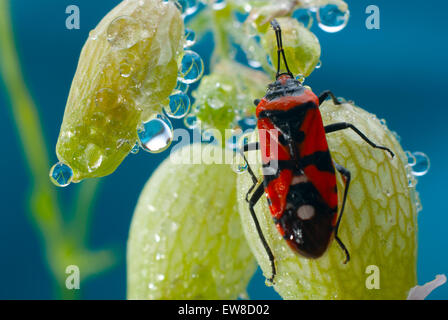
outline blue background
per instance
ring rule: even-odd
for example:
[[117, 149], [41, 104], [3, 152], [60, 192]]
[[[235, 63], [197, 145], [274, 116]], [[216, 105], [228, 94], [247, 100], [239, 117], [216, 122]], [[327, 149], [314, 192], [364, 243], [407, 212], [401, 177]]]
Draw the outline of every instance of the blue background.
[[[426, 152], [431, 160], [430, 173], [419, 180], [418, 189], [421, 195], [424, 210], [419, 214], [419, 242], [418, 279], [421, 284], [433, 279], [436, 274], [448, 273], [446, 226], [448, 222], [446, 199], [448, 172], [445, 166], [448, 158], [446, 138], [446, 77], [448, 73], [446, 61], [447, 44], [445, 15], [448, 5], [445, 1], [373, 1], [349, 0], [351, 15], [349, 25], [340, 33], [328, 34], [314, 26], [313, 30], [319, 38], [323, 49], [322, 67], [306, 80], [317, 93], [329, 89], [387, 120], [389, 128], [398, 132], [405, 150]], [[37, 104], [48, 144], [54, 146], [57, 139], [67, 97], [81, 48], [90, 31], [108, 11], [120, 1], [58, 0], [12, 0], [12, 10], [16, 39], [26, 82]], [[1, 205], [0, 242], [0, 299], [52, 299], [51, 278], [46, 268], [38, 236], [27, 218], [26, 201], [29, 194], [30, 178], [23, 157], [23, 152], [7, 103], [3, 83], [0, 82], [0, 134], [2, 141], [0, 200]], [[89, 242], [94, 249], [118, 244], [122, 254], [122, 261], [119, 266], [85, 283], [82, 288], [82, 297], [88, 299], [124, 299], [126, 290], [125, 247], [132, 212], [142, 187], [159, 162], [167, 154], [151, 155], [141, 153], [136, 156], [129, 156], [114, 174], [104, 179], [94, 213], [92, 232]], [[265, 287], [259, 271], [249, 287], [251, 299], [278, 298], [273, 290]], [[365, 26], [365, 8], [370, 4], [376, 4], [381, 9], [381, 30], [367, 30]], [[79, 5], [81, 12], [81, 30], [69, 30], [65, 29], [66, 7], [72, 4]], [[430, 299], [448, 299], [448, 285], [431, 294]], [[204, 40], [194, 48], [206, 58], [211, 50]], [[57, 190], [62, 198], [69, 198], [73, 193], [73, 187]], [[53, 163], [57, 160], [52, 150]]]

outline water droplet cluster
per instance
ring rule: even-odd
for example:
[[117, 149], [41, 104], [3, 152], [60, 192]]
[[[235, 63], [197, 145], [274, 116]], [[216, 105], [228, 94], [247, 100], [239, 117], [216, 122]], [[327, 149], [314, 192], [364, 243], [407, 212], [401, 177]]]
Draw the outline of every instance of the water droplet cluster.
[[413, 200], [416, 206], [418, 212], [423, 209], [418, 191], [416, 189], [418, 182], [418, 178], [422, 177], [428, 173], [430, 168], [430, 159], [425, 153], [421, 152], [414, 152], [406, 151], [405, 154], [407, 158], [407, 162], [406, 169], [408, 181], [408, 186], [413, 189], [413, 195], [414, 199]]

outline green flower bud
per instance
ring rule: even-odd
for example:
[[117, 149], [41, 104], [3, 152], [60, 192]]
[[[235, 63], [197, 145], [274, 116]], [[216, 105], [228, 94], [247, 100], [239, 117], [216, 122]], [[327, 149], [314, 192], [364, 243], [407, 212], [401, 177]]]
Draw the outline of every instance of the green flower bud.
[[255, 107], [253, 103], [254, 98], [264, 96], [267, 85], [270, 81], [265, 73], [251, 69], [233, 61], [227, 60], [223, 60], [216, 65], [213, 72], [209, 75], [203, 78], [199, 87], [193, 94], [196, 100], [195, 105], [198, 110], [196, 114], [203, 125], [203, 129], [212, 128], [220, 130], [224, 137], [224, 130], [235, 126], [235, 120], [241, 119], [241, 117], [255, 113]]
[[[311, 74], [319, 62], [321, 54], [321, 49], [319, 41], [315, 35], [295, 19], [287, 17], [283, 18], [278, 18], [277, 20], [281, 27], [282, 31], [283, 46], [289, 67], [292, 73], [296, 75], [300, 74], [306, 77]], [[269, 28], [262, 38], [262, 46], [270, 55], [273, 66], [277, 66], [278, 61], [277, 54], [277, 43], [275, 33], [273, 29]], [[284, 67], [282, 61], [282, 69]]]
[[56, 149], [59, 160], [69, 165], [74, 171], [73, 181], [77, 182], [85, 178], [105, 176], [113, 172], [123, 160], [135, 144], [137, 137], [137, 128], [143, 121], [147, 121], [155, 114], [161, 111], [177, 81], [177, 62], [182, 53], [184, 28], [180, 12], [173, 3], [164, 3], [160, 0], [124, 1], [109, 13], [104, 18], [91, 33], [82, 51], [76, 73], [72, 84]]
[[[275, 257], [277, 272], [274, 288], [284, 299], [406, 299], [409, 290], [417, 284], [416, 275], [417, 239], [417, 214], [415, 189], [409, 187], [407, 173], [407, 159], [400, 145], [392, 133], [373, 115], [349, 103], [338, 106], [327, 100], [321, 107], [324, 124], [348, 121], [352, 123], [375, 143], [389, 147], [395, 154], [393, 160], [386, 152], [371, 147], [350, 129], [328, 134], [327, 137], [333, 160], [350, 170], [352, 179], [345, 210], [339, 229], [339, 236], [350, 252], [351, 260], [344, 265], [345, 254], [334, 240], [331, 244], [327, 252], [320, 258], [314, 260], [305, 258], [293, 252], [275, 228], [266, 200], [262, 199], [255, 208], [264, 235]], [[251, 247], [266, 277], [271, 277], [271, 269], [267, 255], [262, 246], [250, 215], [245, 195], [252, 183], [249, 173], [244, 173], [238, 177], [238, 201], [244, 229]], [[343, 196], [344, 186], [341, 176], [337, 173], [338, 185], [339, 209]], [[252, 165], [255, 172], [261, 174], [259, 165]]]
[[194, 145], [179, 150], [161, 164], [149, 180], [140, 196], [133, 218], [128, 243], [128, 298], [133, 299], [235, 299], [244, 292], [255, 270], [255, 261], [245, 239], [237, 209], [236, 194], [236, 175], [228, 165], [220, 164], [175, 164], [171, 159], [189, 159], [202, 153], [217, 153], [231, 158], [233, 154], [227, 154], [224, 150], [211, 145]]

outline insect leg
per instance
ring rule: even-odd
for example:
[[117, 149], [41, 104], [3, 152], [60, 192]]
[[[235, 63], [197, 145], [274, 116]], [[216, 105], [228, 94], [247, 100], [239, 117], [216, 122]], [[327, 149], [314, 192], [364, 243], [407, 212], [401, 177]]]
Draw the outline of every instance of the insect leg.
[[255, 204], [258, 202], [264, 193], [264, 186], [262, 182], [257, 188], [249, 201], [249, 207], [251, 215], [256, 227], [259, 237], [266, 252], [269, 258], [272, 271], [272, 276], [267, 280], [273, 283], [276, 274], [276, 270], [274, 256], [263, 234], [257, 218], [254, 209]]
[[254, 142], [256, 143], [250, 143], [243, 145], [242, 149], [240, 149], [240, 153], [248, 167], [248, 171], [251, 176], [253, 183], [253, 184], [249, 189], [246, 195], [246, 201], [249, 202], [249, 198], [248, 200], [249, 195], [258, 183], [258, 179], [254, 173], [247, 160], [245, 156], [245, 152], [251, 151], [255, 151], [260, 149], [259, 142]]
[[371, 146], [375, 148], [381, 149], [387, 151], [392, 157], [396, 156], [394, 154], [389, 148], [382, 146], [377, 145], [374, 143], [358, 129], [353, 125], [354, 124], [343, 122], [339, 122], [341, 123], [336, 123], [325, 126], [325, 132], [328, 133], [334, 132], [350, 128], [351, 129], [356, 133], [366, 142]]
[[334, 104], [336, 105], [340, 105], [341, 103], [336, 97], [330, 90], [327, 90], [323, 92], [319, 95], [319, 106], [330, 96], [332, 99]]
[[272, 275], [268, 280], [272, 283], [274, 280], [276, 273], [275, 263], [273, 254], [263, 234], [254, 210], [254, 207], [260, 199], [264, 193], [264, 187], [263, 183], [259, 184], [257, 188], [248, 201], [248, 197], [249, 195], [258, 183], [258, 179], [253, 172], [245, 156], [245, 152], [256, 150], [260, 150], [260, 146], [258, 142], [250, 143], [243, 145], [242, 149], [239, 150], [248, 166], [248, 171], [251, 176], [254, 183], [252, 187], [249, 190], [246, 195], [246, 199], [249, 203], [249, 209], [260, 239], [267, 254], [271, 263]]
[[335, 168], [344, 176], [345, 180], [345, 186], [342, 204], [335, 228], [335, 239], [341, 248], [344, 252], [346, 257], [344, 264], [346, 264], [350, 259], [350, 255], [348, 250], [338, 236], [338, 233], [339, 227], [344, 211], [347, 197], [351, 179], [351, 174], [349, 170], [340, 165], [335, 163]]

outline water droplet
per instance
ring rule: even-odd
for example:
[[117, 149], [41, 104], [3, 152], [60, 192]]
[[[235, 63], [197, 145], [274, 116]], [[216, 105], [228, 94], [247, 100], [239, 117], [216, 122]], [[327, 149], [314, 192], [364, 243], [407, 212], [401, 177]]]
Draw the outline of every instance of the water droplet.
[[419, 200], [415, 202], [416, 207], [416, 211], [419, 212], [423, 210], [422, 204]]
[[193, 14], [197, 11], [198, 7], [198, 0], [177, 0], [176, 4], [179, 9], [181, 12], [183, 17], [185, 17]]
[[146, 151], [152, 153], [157, 153], [161, 152], [165, 150], [169, 147], [172, 142], [173, 138], [173, 129], [170, 121], [164, 116], [159, 114], [154, 118], [143, 124], [143, 128], [138, 134], [140, 142], [141, 147]]
[[249, 66], [251, 66], [251, 67], [256, 69], [261, 67], [262, 65], [261, 63], [255, 60], [253, 60], [249, 59], [248, 62]]
[[396, 138], [398, 142], [401, 142], [401, 138], [397, 132], [395, 131], [391, 131], [391, 132], [395, 138]]
[[296, 80], [300, 81], [302, 83], [305, 81], [305, 77], [301, 74], [300, 74], [296, 76]]
[[248, 294], [247, 292], [243, 292], [238, 295], [238, 299], [243, 300], [248, 300], [250, 299]]
[[179, 81], [178, 81], [174, 90], [174, 92], [181, 92], [186, 93], [188, 90], [189, 89], [189, 85], [181, 82]]
[[187, 28], [185, 28], [185, 39], [184, 48], [187, 48], [193, 46], [196, 42], [196, 36], [195, 32], [191, 29]]
[[232, 166], [231, 166], [233, 171], [238, 174], [240, 174], [246, 171], [248, 167], [248, 165], [247, 163], [239, 152], [235, 152], [234, 155]]
[[273, 283], [267, 279], [265, 281], [265, 285], [268, 287], [272, 287], [273, 285]]
[[178, 119], [182, 118], [189, 112], [190, 108], [190, 101], [189, 96], [182, 92], [179, 92], [174, 94], [169, 97], [169, 104], [163, 108], [169, 117]]
[[424, 153], [420, 152], [414, 152], [412, 155], [415, 157], [416, 161], [414, 165], [412, 167], [412, 174], [415, 176], [421, 176], [425, 175], [429, 171], [430, 165], [430, 160], [428, 156]]
[[140, 148], [140, 146], [138, 142], [137, 142], [131, 150], [130, 153], [135, 154], [137, 154], [139, 152]]
[[103, 154], [99, 147], [95, 144], [94, 143], [90, 143], [85, 147], [84, 154], [86, 155], [87, 161], [87, 168], [90, 173], [96, 171], [101, 165], [104, 159], [103, 158]]
[[217, 10], [221, 10], [225, 8], [227, 4], [226, 1], [227, 0], [214, 0], [213, 5], [213, 9], [219, 11]]
[[152, 283], [148, 283], [148, 289], [152, 290], [156, 290], [158, 288]]
[[107, 39], [109, 43], [113, 48], [118, 50], [131, 48], [133, 46], [140, 40], [140, 36], [141, 26], [136, 20], [129, 16], [120, 16], [113, 20], [110, 24], [107, 29]]
[[157, 273], [156, 278], [158, 281], [163, 281], [165, 278], [166, 277], [162, 274], [158, 274]]
[[204, 71], [204, 65], [201, 57], [195, 52], [188, 50], [184, 52], [181, 64], [181, 67], [179, 71], [178, 80], [186, 84], [190, 84], [195, 82], [199, 80], [202, 76]]
[[214, 98], [209, 98], [207, 101], [209, 106], [213, 109], [218, 110], [216, 109], [221, 109], [224, 105], [224, 101], [216, 97], [212, 97]]
[[322, 67], [322, 63], [320, 59], [318, 63], [315, 68], [316, 69], [320, 69]]
[[186, 127], [190, 129], [194, 129], [194, 128], [198, 127], [199, 123], [199, 121], [196, 115], [190, 113], [190, 114], [185, 117], [184, 119], [184, 123]]
[[133, 72], [133, 68], [132, 65], [125, 61], [120, 64], [119, 69], [120, 75], [125, 78], [128, 78], [131, 74]]
[[73, 177], [73, 170], [67, 165], [61, 162], [57, 162], [51, 169], [49, 175], [51, 180], [53, 184], [59, 187], [65, 187], [69, 185], [72, 181]]
[[89, 34], [90, 39], [93, 40], [97, 40], [98, 38], [98, 36], [95, 30], [91, 30]]
[[317, 19], [319, 27], [323, 30], [327, 32], [332, 33], [340, 31], [345, 28], [348, 22], [350, 14], [348, 8], [341, 10], [337, 5], [333, 4], [329, 4], [319, 8], [317, 11]]
[[407, 175], [408, 181], [408, 187], [410, 188], [414, 188], [416, 186], [417, 182], [416, 178], [411, 174], [409, 174]]
[[109, 110], [114, 108], [118, 101], [118, 96], [112, 89], [108, 88], [103, 88], [97, 91], [95, 98], [95, 103], [98, 108], [102, 110]]
[[313, 23], [313, 18], [311, 13], [308, 9], [302, 8], [295, 10], [292, 15], [293, 19], [294, 18], [303, 24], [306, 28], [310, 29]]

